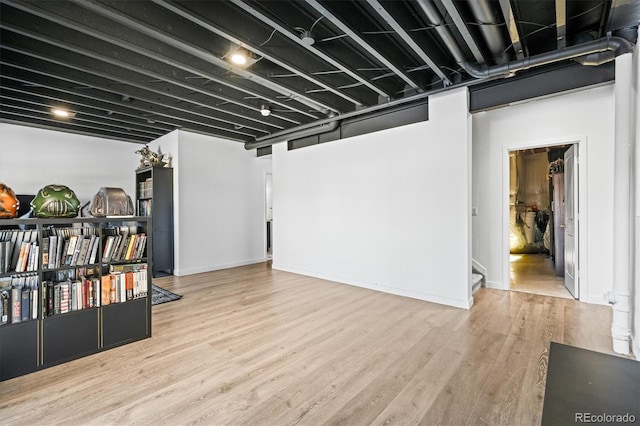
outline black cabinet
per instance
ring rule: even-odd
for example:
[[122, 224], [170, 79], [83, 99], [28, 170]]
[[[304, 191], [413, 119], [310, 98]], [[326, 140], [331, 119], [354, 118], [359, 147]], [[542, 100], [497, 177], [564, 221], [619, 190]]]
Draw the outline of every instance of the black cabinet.
[[61, 315], [54, 315], [43, 320], [42, 341], [43, 367], [48, 367], [95, 353], [100, 349], [99, 338], [99, 309], [92, 309], [77, 311]]
[[153, 237], [146, 232], [153, 227], [151, 217], [111, 217], [107, 218], [43, 219], [0, 219], [0, 296], [7, 301], [0, 310], [0, 381], [9, 379], [151, 336], [151, 281]]
[[173, 214], [173, 169], [166, 167], [146, 167], [136, 171], [136, 207], [138, 216], [153, 216], [153, 227], [147, 232], [153, 236], [153, 266], [152, 273], [154, 277], [160, 275], [173, 274], [174, 264], [174, 237]]
[[35, 320], [6, 326], [0, 327], [0, 380], [5, 380], [23, 375], [36, 370], [40, 364], [39, 360], [38, 329], [39, 323]]

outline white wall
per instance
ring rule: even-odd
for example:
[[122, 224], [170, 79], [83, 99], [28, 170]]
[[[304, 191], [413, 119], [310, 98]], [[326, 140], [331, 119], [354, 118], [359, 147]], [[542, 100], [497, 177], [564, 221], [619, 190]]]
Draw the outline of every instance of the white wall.
[[45, 185], [57, 183], [70, 187], [76, 194], [82, 204], [91, 200], [101, 187], [122, 187], [129, 196], [135, 198], [135, 170], [139, 163], [140, 156], [135, 153], [142, 145], [132, 143], [11, 124], [0, 123], [0, 181], [8, 185], [18, 194], [34, 194]]
[[504, 187], [508, 185], [508, 150], [532, 146], [541, 146], [564, 143], [578, 143], [580, 163], [580, 223], [581, 300], [594, 303], [604, 303], [603, 294], [611, 289], [613, 273], [612, 242], [613, 203], [614, 104], [613, 85], [607, 85], [577, 92], [555, 96], [473, 115], [473, 206], [477, 206], [479, 214], [473, 218], [473, 257], [488, 269], [487, 286], [496, 288], [509, 289], [508, 264], [505, 271], [503, 260], [508, 249], [507, 240], [503, 234], [505, 215]]
[[173, 156], [174, 177], [175, 275], [185, 275], [259, 262], [266, 259], [265, 178], [265, 172], [271, 170], [271, 163], [269, 159], [256, 158], [256, 151], [246, 151], [240, 143], [183, 131], [176, 131], [155, 141], [151, 146]]
[[470, 121], [468, 113], [468, 90], [464, 88], [430, 97], [428, 121], [291, 151], [283, 144], [273, 146], [273, 172], [274, 268], [332, 280], [425, 300], [466, 308], [472, 305], [470, 278]]
[[634, 101], [633, 122], [634, 128], [632, 129], [633, 139], [632, 150], [634, 161], [632, 161], [632, 175], [635, 179], [631, 182], [632, 204], [634, 211], [632, 225], [635, 231], [635, 237], [633, 245], [632, 289], [631, 293], [632, 315], [632, 322], [631, 326], [632, 338], [632, 349], [637, 359], [640, 359], [640, 127], [637, 122], [640, 121], [640, 94], [638, 89], [640, 86], [640, 50], [637, 43], [634, 50], [633, 69], [633, 77], [632, 98]]

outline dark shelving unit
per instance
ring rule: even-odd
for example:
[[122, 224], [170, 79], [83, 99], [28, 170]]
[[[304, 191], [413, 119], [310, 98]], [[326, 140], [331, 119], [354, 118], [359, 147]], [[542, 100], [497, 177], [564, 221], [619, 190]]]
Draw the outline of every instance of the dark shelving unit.
[[[80, 229], [83, 236], [96, 235], [97, 250], [95, 263], [88, 262], [51, 268], [43, 265], [43, 249], [39, 253], [34, 267], [30, 271], [20, 272], [10, 269], [0, 275], [0, 287], [7, 289], [6, 283], [17, 277], [28, 276], [37, 278], [36, 310], [32, 308], [30, 319], [0, 325], [0, 381], [6, 380], [43, 369], [135, 341], [151, 337], [151, 281], [153, 236], [147, 233], [153, 227], [151, 217], [126, 217], [56, 219], [0, 219], [0, 236], [24, 233], [28, 231], [37, 235], [34, 239], [40, 249], [43, 245], [43, 239], [53, 234]], [[101, 280], [105, 276], [117, 275], [123, 268], [126, 273], [135, 270], [139, 271], [137, 297], [106, 304], [94, 302], [94, 306], [85, 305], [75, 310], [52, 313], [48, 312], [45, 283], [61, 283], [59, 274], [75, 274], [85, 279]], [[140, 246], [139, 256], [131, 255], [128, 259], [102, 258], [106, 241], [115, 231], [125, 228], [146, 237], [146, 244]], [[60, 242], [70, 239], [65, 236]]]
[[173, 190], [173, 169], [168, 167], [146, 167], [136, 171], [136, 207], [138, 216], [153, 216], [153, 226], [148, 232], [153, 235], [153, 269], [151, 274], [155, 277], [161, 275], [172, 275], [174, 267]]

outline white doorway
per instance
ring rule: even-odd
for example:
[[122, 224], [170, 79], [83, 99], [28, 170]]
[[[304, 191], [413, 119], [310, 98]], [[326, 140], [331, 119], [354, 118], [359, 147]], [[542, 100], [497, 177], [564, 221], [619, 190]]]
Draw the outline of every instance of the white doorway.
[[523, 146], [508, 151], [507, 176], [508, 188], [505, 198], [505, 209], [508, 213], [506, 236], [508, 241], [505, 257], [505, 261], [510, 290], [564, 298], [579, 298], [578, 265], [578, 224], [577, 220], [578, 200], [577, 143]]
[[266, 171], [265, 176], [265, 249], [266, 251], [265, 258], [272, 259], [273, 255], [273, 178], [272, 173]]

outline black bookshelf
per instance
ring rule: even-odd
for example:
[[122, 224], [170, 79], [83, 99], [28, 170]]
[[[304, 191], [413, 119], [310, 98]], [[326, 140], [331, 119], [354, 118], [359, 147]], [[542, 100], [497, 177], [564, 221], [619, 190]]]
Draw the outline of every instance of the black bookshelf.
[[149, 232], [153, 237], [153, 266], [152, 273], [154, 277], [161, 275], [172, 275], [174, 267], [173, 189], [173, 169], [166, 167], [146, 167], [136, 171], [136, 207], [138, 216], [153, 216], [153, 224]]
[[[150, 217], [121, 217], [56, 219], [0, 219], [0, 241], [28, 239], [31, 246], [27, 250], [35, 252], [33, 260], [24, 271], [15, 267], [14, 261], [0, 263], [0, 295], [13, 291], [14, 285], [19, 284], [22, 277], [29, 277], [32, 285], [26, 292], [31, 295], [28, 315], [15, 322], [13, 306], [10, 306], [8, 321], [0, 326], [0, 381], [6, 380], [132, 342], [151, 337], [151, 281], [153, 236], [146, 233], [153, 225]], [[59, 264], [45, 256], [45, 241], [50, 244], [53, 234], [59, 239], [56, 244], [67, 244], [75, 235], [78, 243], [90, 239], [96, 247], [94, 261], [89, 250], [68, 264], [63, 261], [64, 253], [55, 256]], [[119, 289], [112, 294], [102, 294], [103, 280], [118, 283]], [[66, 287], [67, 283], [76, 293], [76, 297], [66, 299], [56, 292], [58, 287]], [[116, 257], [115, 241], [129, 250]], [[105, 257], [105, 249], [110, 238], [114, 243], [114, 250]], [[135, 289], [124, 282], [135, 272]], [[67, 309], [54, 305], [57, 298], [63, 304], [71, 302]], [[14, 241], [12, 251], [21, 248]], [[105, 304], [104, 297], [116, 297]], [[21, 317], [25, 313], [21, 305]], [[13, 295], [9, 302], [15, 302]]]

